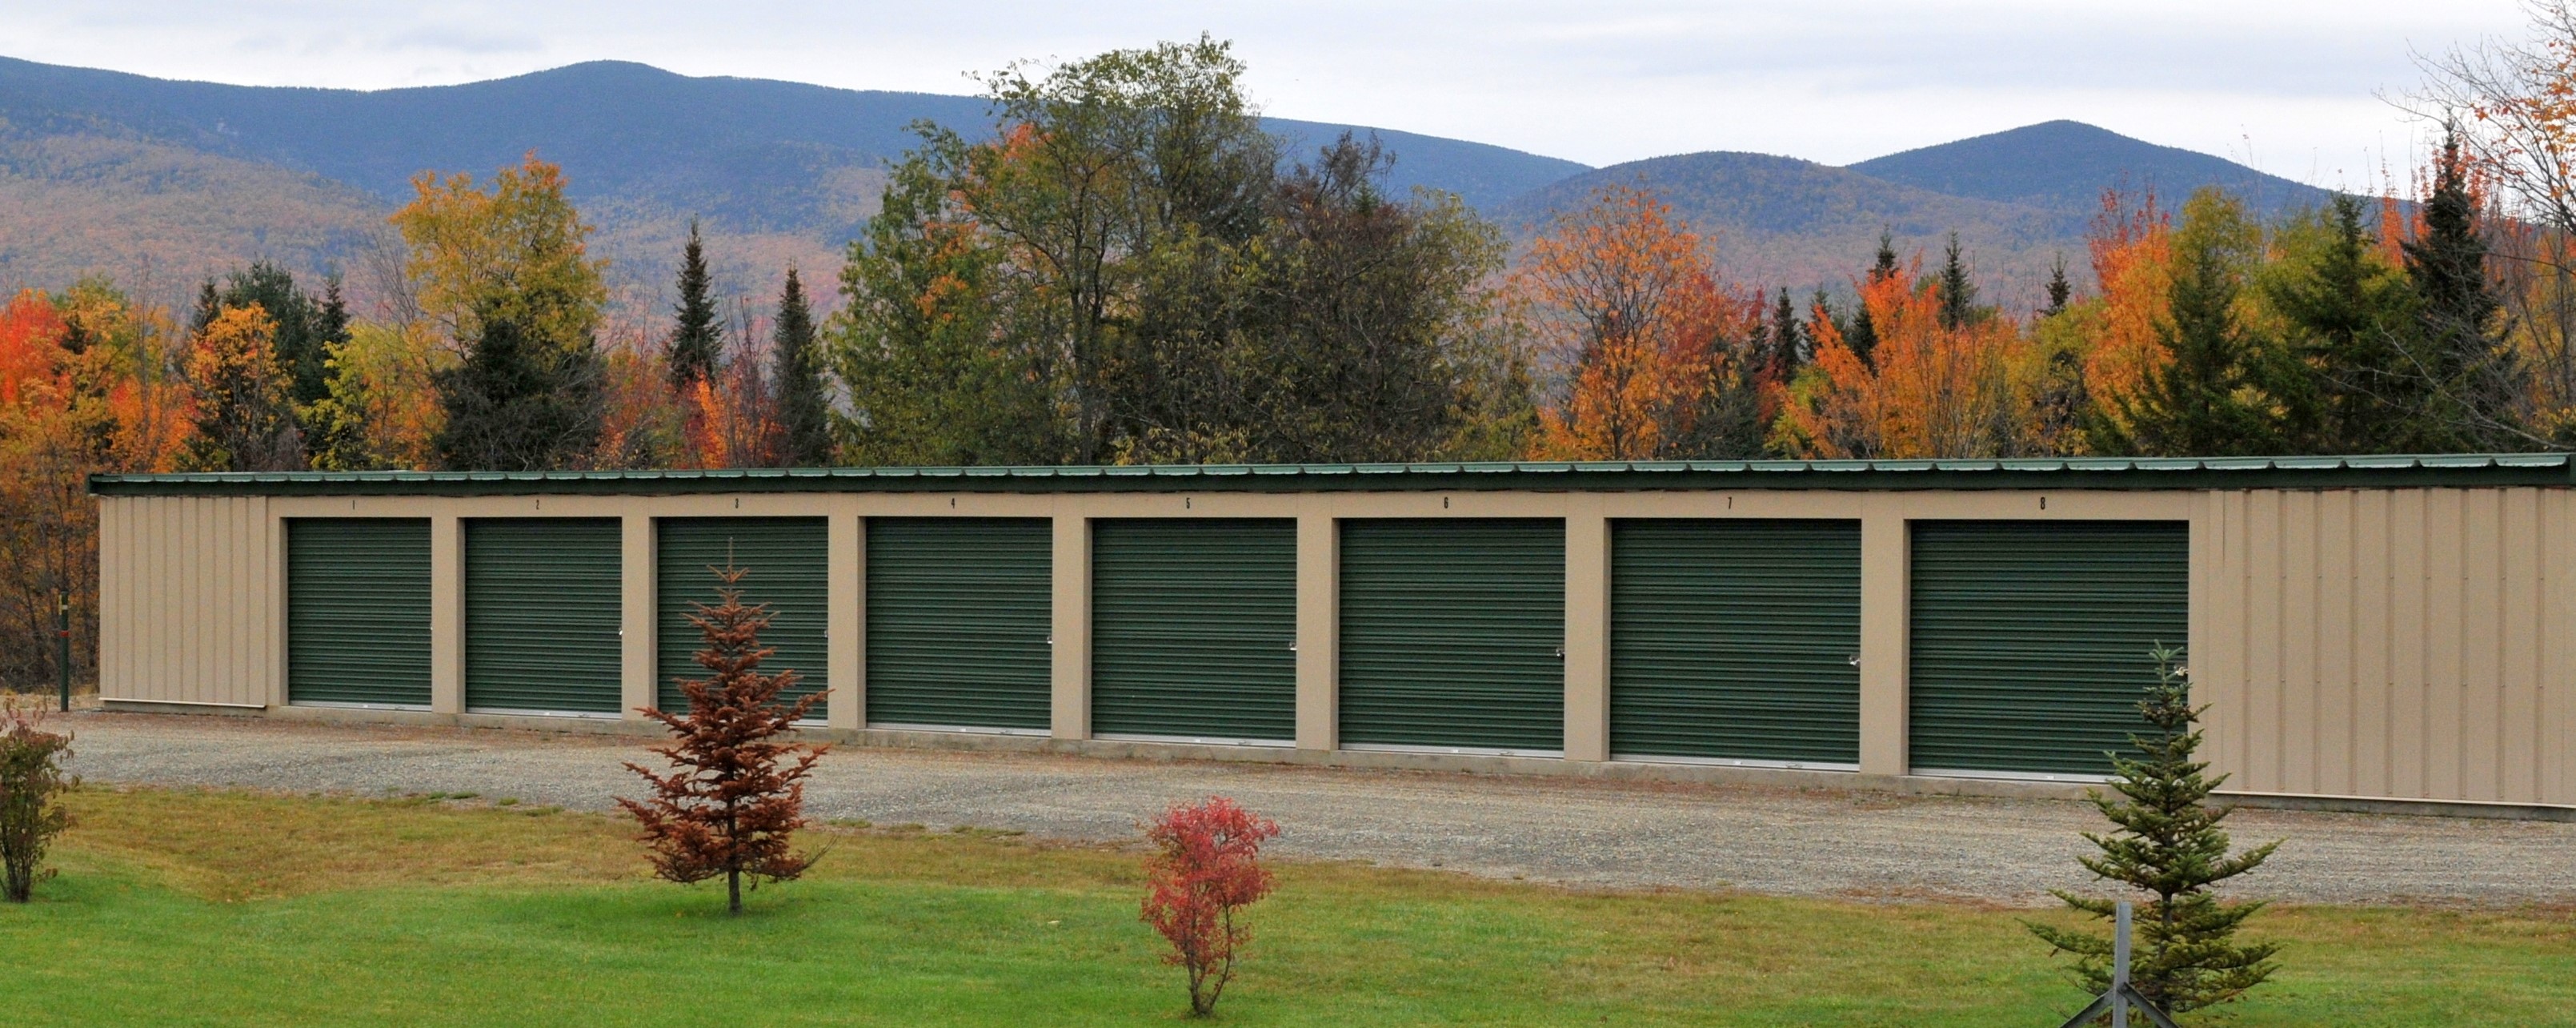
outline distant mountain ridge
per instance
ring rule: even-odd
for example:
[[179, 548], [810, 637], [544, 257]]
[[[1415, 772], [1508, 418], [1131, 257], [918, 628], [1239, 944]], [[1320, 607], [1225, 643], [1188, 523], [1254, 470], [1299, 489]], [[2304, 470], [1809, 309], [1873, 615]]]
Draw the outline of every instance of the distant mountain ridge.
[[[878, 206], [884, 166], [918, 143], [910, 125], [929, 120], [973, 135], [991, 125], [986, 102], [974, 97], [844, 89], [760, 79], [688, 77], [631, 62], [599, 61], [464, 85], [367, 91], [243, 86], [177, 81], [0, 58], [0, 142], [87, 138], [152, 150], [163, 165], [184, 152], [209, 167], [272, 166], [279, 190], [314, 179], [389, 207], [409, 198], [411, 177], [424, 169], [485, 175], [532, 150], [565, 167], [572, 195], [601, 228], [600, 250], [625, 267], [625, 287], [650, 293], [688, 218], [707, 219], [722, 273], [758, 290], [787, 262], [827, 268]], [[1266, 118], [1266, 127], [1292, 143], [1291, 159], [1347, 131], [1376, 136], [1396, 157], [1389, 184], [1400, 191], [1419, 185], [1457, 192], [1472, 205], [1491, 205], [1587, 166], [1496, 146], [1368, 127]], [[98, 207], [89, 218], [53, 231], [0, 230], [0, 283], [56, 281], [93, 264], [131, 278], [135, 256], [92, 238], [128, 234], [110, 196], [85, 205], [58, 190], [35, 189], [45, 176], [0, 154], [0, 210], [16, 195], [44, 193], [55, 206]], [[327, 231], [284, 233], [307, 243], [236, 256], [271, 256], [304, 266], [350, 263], [353, 245], [335, 195]], [[204, 273], [193, 249], [160, 269], [183, 278]], [[248, 228], [217, 233], [236, 242]]]
[[2062, 258], [2079, 284], [2085, 279], [2086, 233], [2107, 189], [2117, 188], [2134, 200], [2152, 192], [2169, 211], [2202, 185], [2220, 185], [2245, 200], [2252, 213], [2266, 219], [2326, 203], [2333, 193], [2201, 153], [2152, 144], [2078, 122], [2053, 121], [1835, 167], [1764, 154], [1717, 152], [1653, 158], [1596, 169], [1540, 188], [1503, 205], [1494, 212], [1525, 237], [1606, 184], [1642, 186], [1657, 191], [1683, 220], [1714, 239], [1724, 271], [1735, 281], [1792, 288], [1843, 287], [1869, 262], [1882, 230], [1893, 235], [1900, 252], [1935, 262], [1955, 231], [1990, 300], [2021, 311], [2037, 306], [2054, 263]]
[[[657, 309], [688, 220], [705, 220], [720, 286], [765, 295], [790, 263], [825, 277], [877, 206], [887, 164], [917, 142], [909, 125], [924, 119], [973, 134], [991, 126], [986, 103], [978, 97], [844, 89], [760, 79], [687, 77], [633, 62], [599, 61], [463, 85], [368, 91], [259, 87], [190, 82], [0, 58], [0, 285], [58, 286], [91, 270], [170, 289], [257, 257], [309, 271], [380, 266], [384, 215], [410, 195], [410, 179], [422, 170], [487, 174], [532, 150], [566, 168], [574, 198], [599, 228], [594, 250], [612, 259], [612, 284], [629, 310]], [[1955, 230], [1995, 301], [2027, 306], [2056, 258], [2082, 264], [2084, 232], [2106, 187], [2158, 191], [2169, 207], [2203, 183], [2230, 187], [2266, 216], [2322, 203], [2331, 193], [2208, 155], [2148, 143], [2074, 121], [2055, 121], [1898, 153], [1839, 168], [1765, 154], [1714, 152], [1661, 157], [1600, 168], [1486, 144], [1383, 129], [1267, 118], [1294, 160], [1345, 130], [1374, 135], [1396, 156], [1391, 186], [1449, 189], [1523, 239], [1606, 183], [1644, 184], [1667, 197], [1680, 217], [1714, 237], [1731, 278], [1798, 289], [1849, 282], [1885, 229], [1909, 252], [1936, 253]]]

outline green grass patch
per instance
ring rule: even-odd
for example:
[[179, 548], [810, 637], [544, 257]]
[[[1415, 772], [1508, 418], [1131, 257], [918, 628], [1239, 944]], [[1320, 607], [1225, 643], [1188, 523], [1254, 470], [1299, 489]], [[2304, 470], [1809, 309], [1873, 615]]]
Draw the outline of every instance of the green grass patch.
[[[1139, 921], [1136, 853], [1039, 842], [995, 832], [830, 827], [808, 841], [830, 851], [808, 880], [759, 890], [744, 918], [723, 917], [721, 889], [652, 882], [624, 824], [605, 816], [419, 797], [371, 800], [92, 788], [73, 797], [79, 819], [33, 905], [0, 908], [0, 1004], [10, 1023], [567, 1025], [666, 1024], [1076, 1025], [1186, 1021], [1179, 972], [1159, 964], [1159, 941]], [[2053, 1025], [2081, 1001], [2011, 910], [1942, 903], [1852, 903], [1691, 892], [1593, 892], [1342, 863], [1281, 863], [1279, 894], [1255, 910], [1258, 939], [1216, 1020], [1239, 1025], [1460, 1024]], [[2282, 907], [2257, 919], [2259, 933], [2288, 942], [2278, 982], [2224, 1016], [2230, 1026], [2552, 1024], [2576, 1001], [2576, 916], [2552, 909], [2505, 912]]]

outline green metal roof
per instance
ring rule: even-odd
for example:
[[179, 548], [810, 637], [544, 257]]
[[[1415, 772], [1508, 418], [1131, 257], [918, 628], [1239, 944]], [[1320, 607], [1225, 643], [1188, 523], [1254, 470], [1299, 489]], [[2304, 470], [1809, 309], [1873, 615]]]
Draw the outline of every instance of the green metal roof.
[[1406, 463], [1402, 464], [912, 467], [511, 472], [344, 472], [101, 474], [89, 477], [90, 492], [99, 496], [656, 495], [697, 493], [894, 492], [1068, 493], [1073, 492], [1598, 491], [1771, 489], [1902, 490], [2087, 489], [2120, 490], [2282, 488], [2576, 486], [2576, 467], [2568, 453], [2247, 458], [2092, 458], [1972, 460]]

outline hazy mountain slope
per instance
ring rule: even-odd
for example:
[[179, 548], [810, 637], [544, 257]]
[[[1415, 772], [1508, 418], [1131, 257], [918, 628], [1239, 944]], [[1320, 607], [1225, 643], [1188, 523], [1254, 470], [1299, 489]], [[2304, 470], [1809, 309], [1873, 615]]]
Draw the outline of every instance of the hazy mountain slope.
[[182, 294], [206, 275], [236, 266], [250, 255], [271, 255], [302, 268], [357, 267], [383, 224], [383, 205], [374, 197], [309, 174], [150, 140], [92, 135], [19, 136], [0, 133], [0, 288], [59, 288], [86, 274], [103, 273], [125, 286], [163, 300]]
[[[409, 178], [420, 169], [489, 170], [533, 148], [565, 166], [579, 189], [596, 196], [622, 193], [695, 170], [748, 170], [758, 179], [832, 160], [872, 164], [895, 158], [917, 141], [907, 126], [924, 119], [972, 134], [990, 125], [984, 100], [970, 97], [842, 89], [761, 79], [687, 77], [635, 63], [602, 61], [470, 84], [375, 91], [263, 88], [172, 81], [0, 59], [0, 117], [90, 118], [180, 143], [301, 167], [393, 199], [407, 195]], [[1275, 119], [1273, 131], [1312, 147], [1347, 129], [1376, 133], [1399, 156], [1396, 186], [1428, 185], [1459, 192], [1475, 205], [1495, 203], [1586, 166], [1489, 145], [1383, 130]]]
[[1789, 287], [1802, 292], [1819, 283], [1843, 283], [1867, 264], [1883, 229], [1894, 232], [1901, 255], [1923, 251], [1928, 263], [1937, 261], [1948, 232], [1956, 230], [1984, 280], [2017, 295], [1995, 297], [2014, 303], [2027, 283], [2044, 280], [2050, 260], [2061, 250], [2082, 261], [2082, 214], [1945, 194], [1879, 180], [1853, 171], [1790, 158], [1748, 153], [1716, 152], [1658, 158], [1616, 165], [1556, 183], [1504, 205], [1500, 214], [1519, 236], [1534, 234], [1554, 212], [1576, 208], [1599, 188], [1611, 185], [1641, 186], [1659, 193], [1690, 225], [1714, 238], [1726, 276], [1742, 283]]
[[2265, 216], [2325, 204], [2332, 193], [2207, 154], [2149, 143], [2079, 122], [2060, 120], [1893, 154], [1847, 166], [1849, 170], [1886, 181], [1959, 196], [2033, 205], [2064, 211], [2093, 209], [2105, 188], [2117, 185], [2129, 190], [2153, 189], [2168, 207], [2178, 207], [2187, 194], [2204, 185], [2219, 185], [2244, 198], [2251, 209]]
[[[314, 241], [345, 228], [351, 203], [373, 198], [376, 219], [411, 195], [410, 178], [425, 169], [485, 175], [532, 150], [566, 168], [573, 197], [600, 228], [594, 249], [612, 260], [612, 284], [629, 303], [654, 303], [690, 217], [704, 218], [717, 271], [725, 288], [766, 293], [788, 261], [825, 276], [878, 203], [884, 165], [918, 142], [909, 125], [927, 119], [973, 134], [990, 126], [986, 104], [974, 97], [841, 89], [757, 79], [686, 77], [632, 62], [593, 62], [487, 82], [371, 92], [197, 84], [0, 58], [0, 137], [32, 142], [71, 138], [120, 141], [135, 167], [54, 200], [82, 208], [79, 233], [0, 223], [0, 253], [45, 252], [0, 267], [29, 281], [55, 281], [63, 268], [127, 269], [137, 253], [167, 252], [166, 266], [203, 264], [196, 253], [273, 258], [307, 270], [346, 264], [346, 247]], [[1418, 184], [1459, 192], [1471, 203], [1491, 205], [1585, 166], [1488, 145], [1391, 131], [1375, 133], [1397, 159], [1390, 185], [1402, 192]], [[262, 164], [287, 181], [340, 186], [325, 215], [283, 198], [315, 186], [278, 187], [279, 202], [259, 206], [233, 199], [142, 226], [123, 190], [144, 190], [158, 167], [192, 153], [238, 172]], [[1352, 126], [1272, 119], [1298, 158]], [[39, 174], [19, 184], [21, 193], [45, 181]]]

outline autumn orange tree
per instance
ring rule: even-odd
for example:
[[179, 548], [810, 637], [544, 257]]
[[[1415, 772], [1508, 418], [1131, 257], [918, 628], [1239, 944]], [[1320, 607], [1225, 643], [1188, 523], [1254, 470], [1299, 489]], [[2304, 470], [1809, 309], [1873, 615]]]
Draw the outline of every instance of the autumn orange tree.
[[1822, 307], [1813, 312], [1814, 368], [1788, 388], [1774, 432], [1775, 445], [1784, 451], [1818, 458], [1883, 458], [1989, 456], [2012, 451], [2026, 420], [2013, 381], [2022, 339], [2018, 323], [2002, 316], [1963, 318], [1946, 314], [1939, 280], [1921, 276], [1919, 259], [1865, 277], [1853, 286], [1874, 339], [1865, 357]]
[[96, 505], [85, 493], [85, 476], [100, 471], [169, 469], [188, 433], [191, 404], [178, 378], [172, 326], [165, 311], [142, 308], [103, 281], [86, 280], [60, 293], [22, 292], [0, 307], [0, 630], [0, 686], [48, 680], [56, 673], [51, 633], [59, 597], [68, 597], [73, 610], [75, 675], [95, 666], [97, 572]]
[[1669, 205], [1644, 189], [1614, 185], [1597, 191], [1585, 205], [1556, 219], [1532, 246], [1516, 280], [1516, 297], [1527, 313], [1543, 367], [1562, 379], [1542, 409], [1536, 457], [1598, 460], [1751, 456], [1758, 443], [1756, 362], [1751, 337], [1763, 306], [1759, 290], [1739, 294], [1721, 282], [1704, 239], [1674, 222]]

